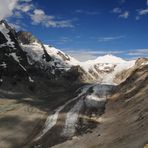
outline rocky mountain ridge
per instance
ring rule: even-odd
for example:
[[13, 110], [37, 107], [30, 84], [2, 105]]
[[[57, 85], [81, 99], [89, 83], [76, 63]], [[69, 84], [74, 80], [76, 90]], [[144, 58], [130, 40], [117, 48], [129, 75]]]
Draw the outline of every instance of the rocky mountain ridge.
[[[118, 72], [128, 69], [134, 65], [136, 61], [126, 61], [118, 57], [116, 57], [112, 55], [107, 55], [100, 57], [97, 58], [97, 59], [84, 62], [81, 62], [66, 54], [60, 50], [53, 47], [49, 45], [45, 45], [30, 33], [21, 31], [17, 32], [8, 25], [6, 21], [1, 21], [0, 25], [1, 43], [0, 47], [1, 61], [0, 59], [2, 71], [6, 72], [7, 66], [11, 63], [7, 64], [8, 58], [14, 61], [20, 68], [21, 69], [25, 71], [26, 75], [28, 75], [28, 79], [32, 82], [31, 77], [35, 75], [32, 73], [32, 69], [33, 69], [42, 75], [46, 75], [49, 79], [56, 79], [60, 78], [69, 79], [79, 82], [79, 81], [84, 82], [89, 82], [89, 83], [97, 81], [102, 81], [108, 74], [112, 73], [118, 69]], [[3, 67], [5, 64], [5, 68]], [[10, 66], [8, 67], [12, 67], [14, 66]], [[11, 69], [13, 68], [8, 68]]]

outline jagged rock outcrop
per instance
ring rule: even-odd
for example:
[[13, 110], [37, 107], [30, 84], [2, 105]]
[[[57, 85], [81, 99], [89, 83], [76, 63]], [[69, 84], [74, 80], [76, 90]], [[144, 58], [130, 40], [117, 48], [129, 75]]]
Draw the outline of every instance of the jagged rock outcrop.
[[79, 66], [75, 66], [71, 67], [71, 69], [67, 71], [64, 75], [64, 78], [70, 81], [77, 82], [84, 82], [84, 83], [88, 82], [92, 82], [93, 80], [93, 78], [89, 75], [87, 74], [89, 73], [85, 73], [87, 72]]
[[18, 31], [20, 32], [17, 32], [17, 37], [20, 43], [25, 44], [30, 44], [35, 42], [39, 42], [38, 39], [29, 32], [22, 31]]
[[28, 63], [26, 54], [22, 49], [19, 44], [17, 40], [16, 32], [8, 25], [6, 21], [1, 21], [0, 24], [0, 38], [1, 42], [0, 47], [0, 78], [2, 82], [2, 76], [12, 76], [12, 78], [20, 76], [24, 76], [29, 77], [28, 73], [26, 69], [27, 69]]

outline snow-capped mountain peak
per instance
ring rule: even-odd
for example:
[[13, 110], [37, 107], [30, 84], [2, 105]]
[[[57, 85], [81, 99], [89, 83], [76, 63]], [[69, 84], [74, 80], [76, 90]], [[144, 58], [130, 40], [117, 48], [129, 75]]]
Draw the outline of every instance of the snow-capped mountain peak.
[[95, 62], [102, 63], [121, 63], [126, 61], [121, 58], [110, 54], [106, 54], [108, 55], [101, 56], [96, 59]]

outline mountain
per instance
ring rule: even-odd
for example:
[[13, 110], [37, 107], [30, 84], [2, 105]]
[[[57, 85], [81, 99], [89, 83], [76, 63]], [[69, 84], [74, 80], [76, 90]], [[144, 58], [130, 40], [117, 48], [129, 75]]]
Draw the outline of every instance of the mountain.
[[28, 75], [28, 80], [33, 81], [32, 77], [36, 77], [36, 75], [34, 75], [34, 71], [38, 71], [36, 72], [41, 75], [45, 75], [50, 79], [55, 79], [63, 77], [63, 78], [70, 79], [77, 82], [81, 81], [82, 82], [89, 82], [102, 81], [107, 74], [112, 73], [121, 67], [121, 71], [125, 69], [127, 69], [133, 66], [135, 61], [126, 61], [118, 57], [116, 57], [112, 55], [107, 55], [100, 57], [97, 58], [97, 59], [84, 62], [81, 62], [66, 54], [60, 50], [53, 47], [49, 45], [45, 45], [39, 40], [30, 33], [21, 31], [17, 32], [8, 25], [6, 21], [1, 21], [0, 25], [1, 33], [1, 40], [2, 42], [0, 47], [2, 52], [1, 54], [2, 58], [1, 63], [1, 68], [3, 64], [4, 65], [10, 65], [4, 68], [4, 72], [8, 69], [12, 71], [11, 61], [7, 64], [8, 58], [14, 61], [15, 64], [17, 64], [20, 70], [24, 75]]
[[94, 81], [102, 81], [102, 80], [104, 81], [107, 77], [111, 79], [110, 76], [120, 72], [121, 71], [126, 70], [124, 69], [129, 69], [131, 67], [135, 64], [135, 60], [129, 61], [124, 60], [118, 57], [111, 55], [107, 55], [99, 57], [98, 58], [94, 60], [90, 60], [82, 63], [80, 64], [83, 69], [91, 76]]
[[[28, 75], [29, 80], [31, 80], [31, 76], [29, 75], [34, 75], [33, 70], [45, 75], [50, 79], [56, 79], [60, 77], [62, 77], [68, 79], [73, 79], [73, 81], [89, 82], [102, 81], [109, 73], [113, 73], [113, 71], [119, 71], [119, 67], [121, 67], [121, 71], [125, 69], [127, 69], [133, 66], [135, 61], [126, 61], [118, 57], [116, 57], [112, 55], [106, 55], [98, 58], [94, 60], [90, 60], [85, 62], [81, 62], [66, 54], [60, 50], [53, 47], [49, 45], [44, 45], [43, 43], [30, 33], [21, 31], [17, 32], [10, 27], [7, 23], [6, 21], [1, 21], [1, 37], [2, 41], [1, 48], [3, 48], [3, 53], [2, 55], [4, 60], [5, 59], [9, 58], [15, 61], [26, 75]], [[10, 53], [6, 56], [3, 56], [6, 51]], [[3, 61], [1, 61], [1, 65], [4, 64], [8, 64]], [[5, 49], [6, 47], [8, 49], [6, 50]]]
[[[19, 71], [18, 74], [21, 70], [23, 75], [27, 75], [29, 80], [32, 81], [30, 75], [34, 75], [32, 72], [33, 70], [44, 75], [47, 75], [49, 79], [54, 79], [60, 77], [61, 74], [68, 70], [74, 65], [76, 65], [77, 61], [73, 58], [67, 55], [61, 51], [55, 48], [48, 45], [43, 45], [43, 43], [36, 38], [30, 33], [21, 31], [17, 32], [10, 27], [7, 23], [6, 21], [1, 21], [0, 24], [0, 36], [1, 42], [0, 49], [1, 61], [0, 59], [1, 65], [2, 70], [3, 68], [3, 73], [6, 73], [5, 75], [12, 73], [14, 69], [13, 67], [18, 67]], [[15, 75], [18, 72], [14, 71]], [[9, 71], [6, 74], [7, 69]], [[9, 63], [7, 62], [10, 61]]]
[[97, 59], [84, 62], [79, 61], [52, 46], [43, 44], [42, 42], [30, 33], [22, 31], [17, 32], [9, 26], [7, 22], [3, 20], [0, 23], [0, 132], [0, 139], [1, 147], [10, 148], [14, 148], [18, 147], [25, 148], [47, 148], [52, 147], [57, 148], [61, 147], [66, 148], [70, 147], [75, 148], [81, 147], [82, 148], [105, 148], [109, 147], [114, 148], [144, 147], [147, 143], [147, 114], [148, 104], [147, 99], [148, 62], [148, 58], [140, 58], [136, 60], [128, 61], [113, 55], [106, 55], [98, 57]]

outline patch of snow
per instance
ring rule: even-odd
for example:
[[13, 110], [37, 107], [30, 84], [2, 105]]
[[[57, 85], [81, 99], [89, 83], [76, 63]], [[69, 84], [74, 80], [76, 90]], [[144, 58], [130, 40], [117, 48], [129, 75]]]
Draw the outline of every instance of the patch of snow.
[[7, 66], [5, 62], [4, 61], [1, 65], [0, 63], [0, 67], [7, 68]]
[[106, 98], [101, 98], [93, 94], [92, 95], [88, 95], [85, 100], [85, 104], [87, 108], [98, 108], [104, 106], [105, 102], [106, 102]]
[[15, 54], [17, 53], [10, 53], [9, 55], [13, 57], [13, 59], [19, 63], [19, 59], [17, 55]]
[[24, 66], [19, 63], [19, 65], [26, 73], [27, 71]]
[[29, 77], [29, 81], [33, 83], [34, 81], [29, 75], [28, 79]]
[[[33, 43], [28, 45], [24, 45], [22, 44], [21, 46], [24, 51], [27, 52], [27, 57], [28, 61], [31, 65], [35, 63], [35, 62], [39, 62], [43, 67], [46, 66], [50, 66], [50, 67], [52, 66], [59, 69], [63, 70], [63, 69], [67, 71], [71, 66], [68, 62], [63, 60], [60, 55], [58, 55], [59, 50], [53, 47], [49, 47], [48, 45], [44, 45], [45, 49], [50, 56], [51, 56], [52, 60], [48, 62], [47, 63], [45, 59], [43, 59], [44, 51], [43, 47], [39, 43], [35, 42]], [[53, 74], [55, 74], [54, 68], [52, 71]], [[63, 54], [62, 51], [59, 51]], [[67, 55], [64, 55], [64, 57], [65, 56]]]
[[4, 35], [7, 40], [7, 42], [3, 44], [1, 44], [1, 47], [6, 46], [8, 46], [14, 48], [16, 47], [14, 45], [15, 43], [11, 41], [11, 39], [9, 33], [8, 35], [9, 31], [6, 27], [4, 23], [3, 22], [0, 26], [0, 32]]
[[65, 63], [69, 65], [74, 66], [79, 65], [79, 61], [72, 57], [66, 54], [60, 50], [55, 48], [56, 47], [51, 47], [48, 45], [44, 45], [49, 55], [51, 55], [58, 59], [62, 60], [63, 61], [62, 57], [58, 54], [59, 52], [63, 54], [65, 57], [69, 59], [70, 60], [66, 60]]
[[106, 84], [110, 84], [115, 85], [113, 81], [116, 75], [124, 70], [126, 70], [134, 66], [135, 64], [135, 60], [131, 61], [126, 61], [122, 63], [117, 64], [113, 72], [110, 73], [105, 76], [102, 83]]
[[82, 108], [84, 103], [83, 99], [80, 99], [74, 106], [67, 114], [66, 119], [66, 121], [63, 132], [62, 131], [62, 135], [67, 136], [65, 137], [70, 137], [74, 135], [75, 131], [75, 127], [78, 119], [79, 113], [81, 109]]
[[140, 65], [148, 65], [148, 62], [145, 62]]
[[102, 101], [106, 101], [106, 98], [100, 98], [96, 95], [92, 94], [93, 95], [89, 95], [85, 98], [88, 100], [92, 100], [100, 102]]
[[109, 92], [112, 88], [112, 87], [111, 85], [97, 84], [93, 86], [93, 93], [90, 94], [86, 96], [85, 102], [86, 106], [91, 108], [92, 107], [98, 108], [104, 106], [104, 105], [106, 101], [107, 96]]
[[[9, 55], [13, 57], [16, 62], [18, 62], [19, 66], [28, 74], [28, 73], [25, 67], [20, 63], [19, 58], [16, 54], [17, 53], [10, 53]], [[29, 75], [28, 77], [29, 81], [33, 83], [35, 81], [33, 80], [32, 79]]]

